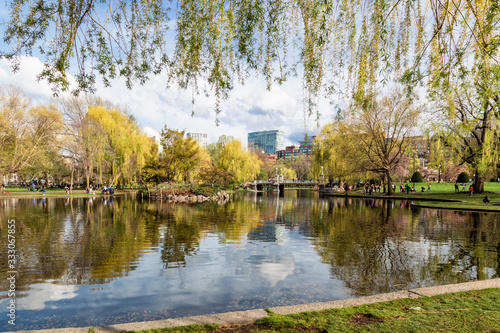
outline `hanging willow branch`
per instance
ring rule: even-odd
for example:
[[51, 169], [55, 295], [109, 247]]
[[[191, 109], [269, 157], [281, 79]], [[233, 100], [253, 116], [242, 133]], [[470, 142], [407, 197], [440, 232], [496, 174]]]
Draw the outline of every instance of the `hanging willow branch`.
[[70, 67], [76, 63], [77, 86], [73, 92], [94, 92], [97, 76], [108, 86], [114, 78], [123, 77], [129, 89], [135, 81], [143, 84], [153, 75], [164, 74], [166, 85], [174, 81], [182, 88], [190, 87], [198, 93], [200, 84], [208, 84], [216, 97], [215, 110], [219, 115], [221, 100], [227, 98], [237, 79], [241, 82], [251, 74], [263, 75], [269, 90], [273, 83], [282, 83], [291, 75], [302, 74], [304, 89], [304, 110], [308, 116], [318, 111], [318, 99], [323, 96], [361, 100], [389, 81], [402, 79], [411, 87], [428, 75], [430, 85], [445, 83], [454, 70], [472, 58], [488, 58], [490, 63], [498, 65], [498, 5], [497, 1], [418, 0], [181, 0], [174, 3], [156, 0], [107, 1], [103, 0], [17, 0], [10, 3], [10, 15], [3, 39], [12, 49], [1, 51], [0, 56], [12, 61], [13, 70], [18, 70], [21, 55], [42, 55], [46, 66], [39, 77], [53, 84], [54, 93], [69, 89]]

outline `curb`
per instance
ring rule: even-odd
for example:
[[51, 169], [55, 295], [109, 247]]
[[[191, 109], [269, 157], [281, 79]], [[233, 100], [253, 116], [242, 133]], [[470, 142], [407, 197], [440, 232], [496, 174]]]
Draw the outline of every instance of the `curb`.
[[446, 210], [465, 211], [478, 212], [487, 212], [500, 213], [500, 209], [477, 208], [471, 208], [451, 207], [437, 206], [427, 205], [415, 204], [411, 204], [412, 207], [425, 208], [437, 209]]
[[[398, 299], [427, 297], [451, 293], [461, 292], [493, 288], [500, 288], [500, 278], [495, 279], [462, 283], [431, 287], [427, 287], [376, 295], [335, 301], [269, 308], [272, 312], [283, 315], [308, 311], [316, 311], [328, 309], [339, 308], [390, 301]], [[109, 333], [124, 332], [134, 330], [143, 330], [157, 328], [182, 326], [196, 324], [202, 325], [207, 324], [216, 324], [223, 326], [250, 324], [257, 320], [268, 316], [267, 312], [261, 308], [256, 310], [243, 311], [206, 315], [142, 322], [119, 324], [94, 328], [94, 333]], [[17, 332], [44, 333], [89, 333], [89, 327], [84, 327], [80, 328], [66, 328], [42, 330], [19, 331]]]
[[463, 200], [457, 199], [432, 198], [419, 197], [405, 196], [399, 196], [377, 195], [371, 195], [373, 196], [358, 194], [351, 194], [345, 195], [347, 194], [331, 193], [322, 193], [323, 196], [333, 197], [346, 198], [353, 198], [376, 199], [400, 200], [424, 201], [441, 202], [463, 202]]

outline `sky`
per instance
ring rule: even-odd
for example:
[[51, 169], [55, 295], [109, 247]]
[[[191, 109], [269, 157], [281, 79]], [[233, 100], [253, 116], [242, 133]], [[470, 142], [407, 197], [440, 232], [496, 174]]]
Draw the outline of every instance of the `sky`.
[[[268, 92], [266, 81], [254, 75], [247, 79], [244, 86], [235, 83], [234, 88], [229, 94], [229, 99], [221, 102], [222, 112], [219, 116], [219, 126], [216, 125], [213, 97], [206, 98], [203, 94], [195, 95], [195, 105], [190, 104], [193, 97], [191, 90], [183, 90], [174, 87], [167, 89], [166, 77], [154, 76], [143, 86], [136, 82], [130, 91], [121, 78], [112, 81], [111, 87], [104, 87], [98, 75], [96, 79], [97, 95], [127, 108], [135, 117], [147, 134], [151, 136], [160, 131], [165, 125], [169, 128], [195, 132], [207, 133], [209, 143], [214, 142], [222, 135], [232, 136], [240, 140], [246, 146], [248, 132], [278, 129], [284, 131], [285, 145], [298, 145], [306, 129], [309, 136], [316, 135], [319, 130], [315, 115], [306, 118], [306, 126], [304, 126], [304, 114], [302, 100], [302, 81], [301, 77], [291, 78], [282, 85], [274, 84]], [[43, 60], [34, 53], [34, 57], [22, 56], [20, 71], [13, 73], [7, 60], [0, 58], [0, 85], [13, 85], [19, 87], [37, 103], [52, 103], [54, 99], [50, 86], [46, 81], [38, 82], [36, 78], [43, 68]], [[320, 103], [321, 116], [319, 123], [320, 128], [333, 119], [329, 104], [326, 100]], [[0, 35], [3, 35], [4, 23], [8, 18], [8, 8], [0, 5]], [[0, 47], [11, 48], [0, 40]], [[173, 29], [175, 20], [171, 22]], [[72, 75], [77, 70], [75, 66]], [[193, 109], [195, 114], [191, 116]]]
[[[155, 131], [160, 131], [164, 126], [189, 132], [208, 133], [209, 143], [214, 142], [222, 135], [229, 135], [241, 140], [246, 146], [248, 132], [267, 130], [282, 130], [285, 135], [285, 145], [297, 145], [304, 136], [304, 115], [302, 103], [302, 87], [300, 78], [292, 78], [281, 86], [274, 84], [269, 92], [266, 88], [266, 82], [254, 76], [248, 79], [244, 86], [237, 84], [231, 92], [228, 100], [224, 100], [221, 105], [222, 112], [219, 116], [219, 127], [215, 123], [214, 98], [207, 98], [203, 94], [195, 95], [195, 106], [191, 105], [192, 91], [173, 88], [166, 89], [166, 78], [159, 76], [154, 76], [145, 85], [135, 84], [131, 90], [126, 87], [123, 80], [117, 79], [112, 82], [111, 87], [106, 87], [97, 80], [97, 95], [126, 107], [135, 117], [148, 135], [153, 135]], [[0, 84], [18, 86], [37, 103], [50, 103], [54, 101], [53, 93], [49, 84], [43, 81], [37, 81], [36, 76], [42, 71], [43, 65], [42, 61], [36, 57], [23, 56], [19, 72], [13, 73], [7, 60], [0, 58]], [[315, 135], [318, 131], [315, 114], [311, 117], [306, 117], [306, 122], [308, 135]], [[332, 119], [325, 101], [320, 119], [320, 127]], [[195, 113], [191, 116], [193, 108]]]

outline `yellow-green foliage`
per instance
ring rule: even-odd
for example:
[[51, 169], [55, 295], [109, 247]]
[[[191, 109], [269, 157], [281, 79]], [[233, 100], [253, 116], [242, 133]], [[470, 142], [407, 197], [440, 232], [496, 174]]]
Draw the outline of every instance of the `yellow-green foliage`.
[[23, 93], [20, 89], [11, 86], [7, 87], [0, 86], [0, 175], [12, 173], [16, 173], [35, 164], [43, 155], [55, 147], [62, 127], [62, 116], [58, 109], [53, 105], [43, 105], [32, 107], [30, 98]]
[[226, 143], [218, 155], [215, 167], [228, 172], [233, 175], [235, 182], [242, 182], [246, 179], [248, 180], [247, 176], [252, 174], [256, 176], [260, 173], [260, 169], [261, 163], [257, 155], [250, 154], [251, 152], [244, 150], [240, 141], [236, 140]]
[[103, 159], [111, 164], [110, 169], [111, 176], [109, 184], [112, 184], [121, 176], [128, 180], [140, 171], [145, 164], [146, 156], [151, 152], [151, 146], [155, 143], [143, 133], [134, 119], [117, 109], [110, 110], [103, 107], [89, 107], [88, 116], [94, 121], [101, 126], [103, 133], [106, 137], [106, 146], [102, 147], [104, 151]]
[[184, 138], [185, 132], [176, 130], [169, 129], [165, 126], [161, 134], [161, 142], [163, 149], [160, 155], [160, 168], [164, 170], [165, 174], [165, 180], [170, 181], [184, 181], [189, 180], [191, 172], [197, 172], [196, 170], [202, 158], [200, 154], [200, 145], [191, 137]]
[[345, 179], [355, 176], [356, 169], [355, 165], [360, 157], [357, 153], [353, 157], [352, 153], [356, 152], [355, 146], [355, 142], [352, 135], [348, 134], [345, 129], [346, 123], [330, 123], [324, 126], [321, 131], [315, 142], [315, 148], [312, 160], [312, 174], [315, 179], [319, 179], [323, 166], [323, 173], [327, 180], [340, 179]]

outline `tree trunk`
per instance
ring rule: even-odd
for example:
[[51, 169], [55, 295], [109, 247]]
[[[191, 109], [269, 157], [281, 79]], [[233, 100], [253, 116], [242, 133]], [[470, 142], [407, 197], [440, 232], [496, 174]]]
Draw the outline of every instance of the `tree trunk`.
[[482, 172], [477, 169], [475, 171], [474, 182], [473, 187], [474, 193], [484, 193], [484, 176]]
[[90, 183], [90, 175], [91, 171], [89, 165], [86, 169], [86, 187], [88, 190]]
[[70, 193], [72, 193], [73, 188], [74, 174], [74, 165], [73, 163], [72, 168], [71, 177], [69, 191], [70, 189]]
[[387, 195], [393, 195], [392, 185], [392, 181], [389, 170], [385, 170], [385, 175], [387, 179]]

